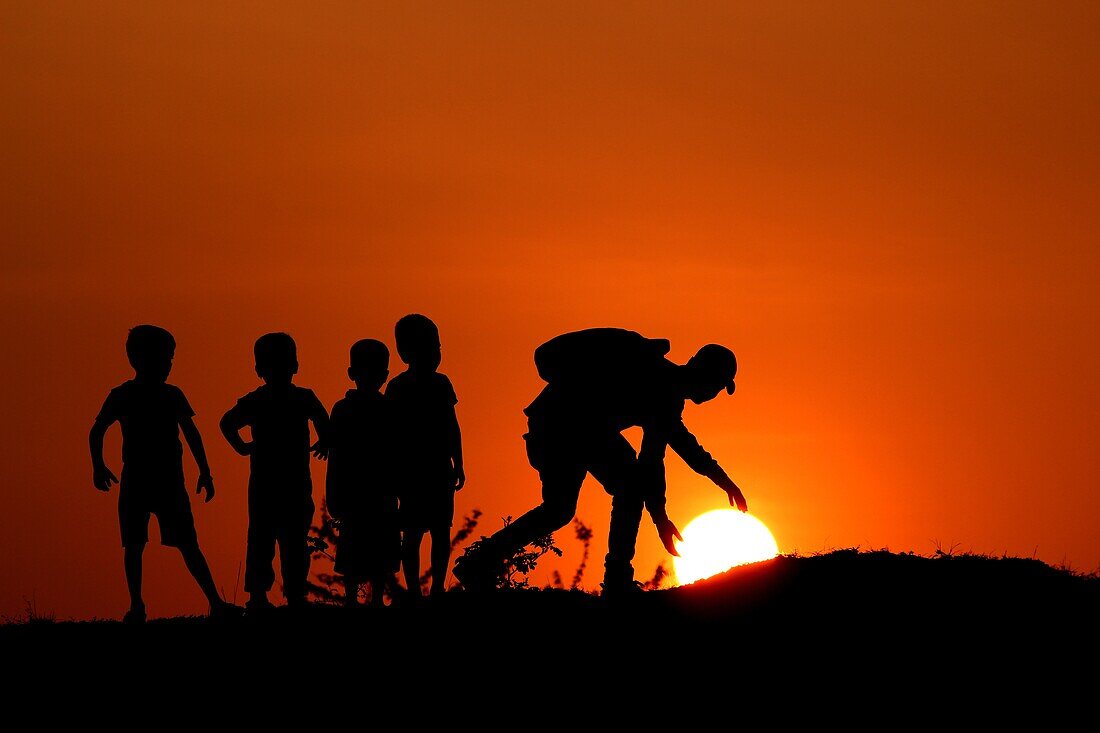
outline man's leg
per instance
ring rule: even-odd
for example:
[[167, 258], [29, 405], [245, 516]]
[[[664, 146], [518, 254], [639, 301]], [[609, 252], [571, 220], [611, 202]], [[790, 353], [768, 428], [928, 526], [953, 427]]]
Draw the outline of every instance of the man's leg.
[[612, 508], [608, 542], [608, 552], [605, 558], [605, 588], [611, 586], [628, 587], [634, 584], [634, 569], [632, 564], [644, 506], [640, 492], [629, 490], [615, 495], [612, 500]]
[[463, 556], [456, 563], [454, 574], [465, 587], [483, 589], [494, 587], [505, 561], [534, 539], [548, 535], [569, 523], [575, 515], [580, 489], [587, 471], [584, 455], [584, 441], [567, 431], [576, 426], [560, 426], [552, 431], [533, 430], [524, 436], [529, 462], [538, 472], [542, 487], [542, 503], [524, 514], [482, 542], [477, 551]]
[[633, 586], [634, 570], [631, 563], [635, 553], [637, 537], [644, 508], [644, 499], [638, 481], [637, 454], [625, 438], [619, 434], [600, 446], [594, 453], [591, 464], [592, 473], [612, 496], [612, 508], [608, 542], [608, 552], [605, 559], [605, 588], [624, 588]]
[[562, 465], [547, 464], [539, 472], [542, 488], [543, 502], [494, 534], [483, 542], [478, 553], [472, 559], [462, 558], [461, 565], [456, 563], [455, 574], [464, 585], [486, 581], [495, 581], [496, 575], [504, 561], [533, 540], [552, 533], [568, 524], [575, 515], [580, 489], [587, 471], [578, 463], [569, 462]]

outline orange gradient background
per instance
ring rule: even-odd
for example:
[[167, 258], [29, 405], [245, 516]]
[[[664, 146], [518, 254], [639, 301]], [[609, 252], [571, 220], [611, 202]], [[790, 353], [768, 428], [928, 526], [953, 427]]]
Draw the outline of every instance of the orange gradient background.
[[[126, 606], [114, 499], [92, 489], [86, 434], [107, 390], [130, 376], [122, 344], [129, 326], [145, 321], [169, 328], [179, 341], [173, 375], [198, 413], [218, 488], [214, 503], [194, 506], [201, 544], [229, 597], [244, 553], [246, 461], [234, 455], [217, 432], [217, 420], [236, 398], [255, 387], [251, 343], [265, 331], [286, 330], [298, 340], [302, 383], [330, 406], [346, 389], [347, 348], [358, 337], [391, 338], [396, 318], [418, 310], [440, 324], [445, 371], [457, 387], [469, 482], [458, 498], [459, 515], [480, 507], [486, 533], [538, 502], [538, 483], [523, 450], [524, 408], [541, 387], [530, 356], [538, 344], [561, 331], [612, 324], [670, 339], [679, 361], [710, 340], [732, 346], [742, 365], [736, 396], [686, 410], [688, 424], [740, 485], [785, 552], [859, 546], [932, 553], [937, 547], [1031, 556], [1089, 571], [1100, 565], [1100, 459], [1096, 450], [1100, 192], [1100, 7], [1090, 3], [649, 3], [271, 4], [7, 2], [0, 9], [0, 174], [3, 244], [0, 254], [0, 480], [0, 614], [18, 614], [26, 597], [61, 617], [117, 616]], [[147, 555], [146, 599], [153, 615], [201, 612], [202, 599], [178, 558], [154, 543]], [[669, 457], [670, 512], [681, 523], [724, 502], [724, 494]], [[578, 513], [596, 532], [586, 587], [598, 584], [611, 502], [598, 485], [587, 484]], [[647, 578], [664, 555], [648, 519], [639, 542], [638, 576]], [[572, 574], [581, 549], [567, 529], [559, 535], [566, 557], [539, 570]], [[108, 463], [120, 469], [117, 427], [108, 441]], [[315, 463], [316, 497], [321, 498], [325, 468]]]

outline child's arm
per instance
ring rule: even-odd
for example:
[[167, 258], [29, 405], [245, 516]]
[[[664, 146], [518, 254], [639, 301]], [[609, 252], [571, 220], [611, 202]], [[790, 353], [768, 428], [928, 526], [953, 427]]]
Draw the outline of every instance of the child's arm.
[[89, 442], [91, 457], [93, 465], [93, 484], [97, 490], [108, 492], [112, 483], [118, 483], [118, 479], [109, 469], [106, 465], [103, 458], [103, 444], [106, 431], [114, 421], [98, 417], [93, 424], [89, 436]]
[[462, 490], [466, 479], [464, 471], [462, 450], [461, 433], [456, 412], [452, 405], [448, 418], [450, 438], [450, 451], [455, 473], [454, 482], [454, 491]]
[[346, 442], [347, 429], [345, 425], [346, 419], [341, 404], [337, 403], [333, 408], [329, 423], [329, 463], [326, 475], [326, 483], [325, 502], [332, 517], [339, 520], [343, 519], [345, 515], [345, 499], [347, 479], [345, 477], [345, 463], [348, 459], [345, 454], [347, 449]]
[[199, 468], [199, 475], [195, 494], [201, 493], [205, 488], [206, 494], [205, 503], [213, 499], [215, 491], [209, 465], [200, 433], [192, 417], [188, 416], [180, 421], [181, 430]]
[[330, 443], [329, 416], [327, 411], [315, 395], [309, 410], [309, 420], [313, 423], [318, 439], [314, 445], [310, 446], [310, 450], [317, 459], [328, 460]]
[[246, 424], [238, 404], [225, 413], [219, 424], [223, 435], [231, 446], [239, 455], [246, 456], [250, 455], [252, 450], [252, 444], [243, 440], [239, 432]]

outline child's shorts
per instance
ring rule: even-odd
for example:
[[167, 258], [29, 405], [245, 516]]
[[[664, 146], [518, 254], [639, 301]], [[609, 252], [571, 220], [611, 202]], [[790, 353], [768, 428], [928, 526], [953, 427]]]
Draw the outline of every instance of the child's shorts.
[[392, 575], [399, 570], [401, 536], [396, 520], [396, 509], [384, 519], [345, 519], [341, 524], [337, 545], [335, 572], [363, 579], [379, 575]]
[[140, 546], [148, 542], [148, 527], [151, 514], [157, 517], [162, 545], [178, 547], [195, 542], [197, 538], [190, 502], [182, 476], [153, 481], [147, 480], [136, 481], [124, 476], [120, 485], [118, 508], [122, 547]]
[[404, 487], [400, 494], [399, 521], [402, 530], [413, 531], [423, 531], [452, 526], [455, 510], [455, 488], [440, 481], [430, 485], [422, 483]]

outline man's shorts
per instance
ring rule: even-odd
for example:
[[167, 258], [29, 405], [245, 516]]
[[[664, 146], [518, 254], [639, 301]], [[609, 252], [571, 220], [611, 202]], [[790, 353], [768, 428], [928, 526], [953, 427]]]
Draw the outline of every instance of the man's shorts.
[[182, 475], [155, 479], [149, 478], [135, 479], [125, 475], [125, 470], [120, 486], [118, 509], [122, 543], [123, 547], [139, 546], [148, 542], [148, 527], [151, 514], [157, 516], [162, 546], [180, 547], [195, 542], [197, 537], [189, 498]]

